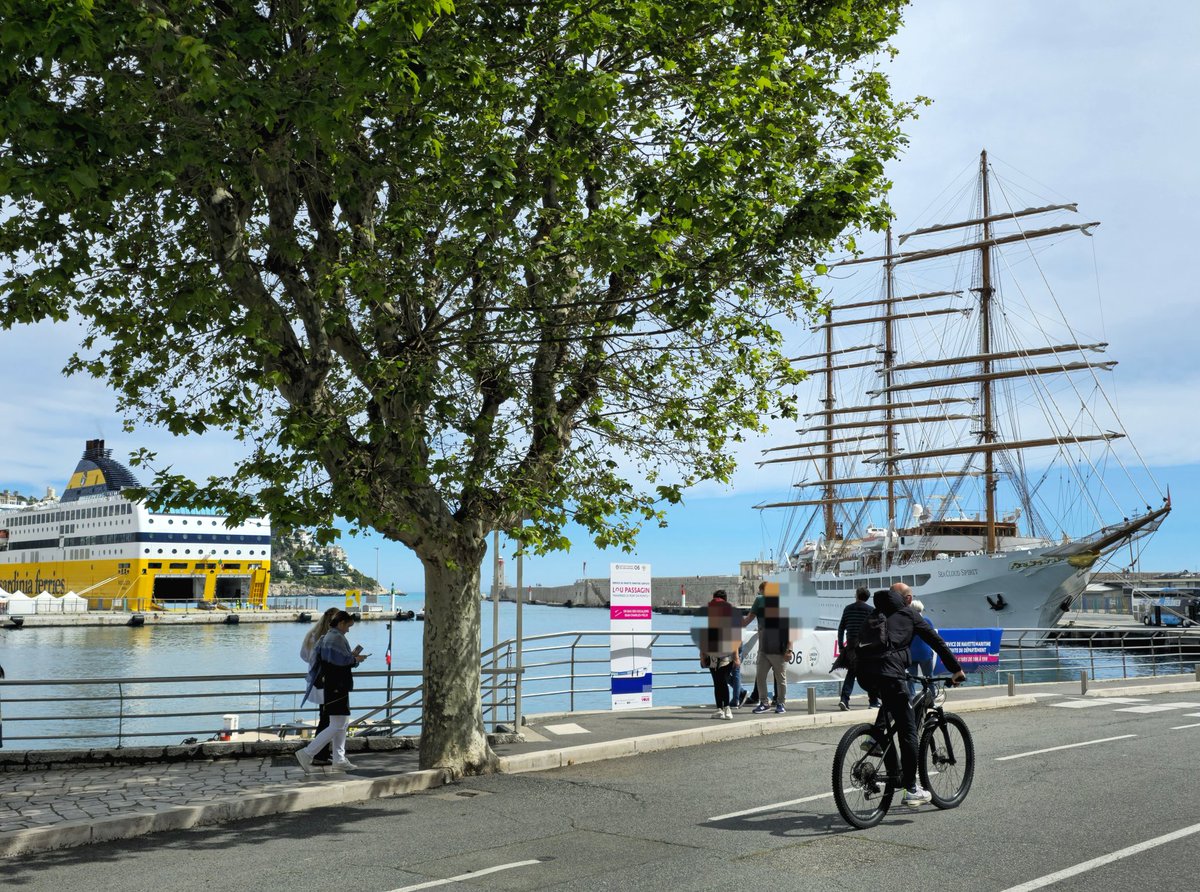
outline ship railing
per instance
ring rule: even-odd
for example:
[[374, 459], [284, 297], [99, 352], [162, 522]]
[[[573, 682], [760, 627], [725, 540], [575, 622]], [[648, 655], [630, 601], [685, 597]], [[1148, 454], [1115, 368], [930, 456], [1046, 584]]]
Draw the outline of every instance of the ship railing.
[[[238, 741], [293, 738], [311, 734], [317, 724], [318, 708], [302, 701], [306, 685], [302, 673], [20, 680], [11, 676], [0, 681], [0, 749], [161, 747], [218, 739], [228, 716], [238, 716]], [[610, 649], [614, 639], [643, 638], [652, 653], [653, 700], [656, 705], [711, 705], [711, 678], [699, 663], [697, 646], [690, 631], [619, 632], [583, 630], [551, 633], [504, 641], [483, 652], [481, 668], [482, 717], [487, 731], [519, 730], [527, 716], [612, 708]], [[1074, 681], [1083, 673], [1095, 680], [1195, 673], [1200, 662], [1200, 630], [1175, 628], [1059, 629], [1009, 629], [1003, 635], [999, 661], [969, 675], [970, 686]], [[425, 709], [420, 670], [357, 671], [350, 734], [357, 736], [419, 736]], [[792, 681], [793, 702], [803, 702], [804, 688], [811, 687], [819, 697], [835, 697], [842, 681], [831, 676], [826, 680]], [[747, 692], [754, 687], [754, 679], [748, 671], [741, 680]]]

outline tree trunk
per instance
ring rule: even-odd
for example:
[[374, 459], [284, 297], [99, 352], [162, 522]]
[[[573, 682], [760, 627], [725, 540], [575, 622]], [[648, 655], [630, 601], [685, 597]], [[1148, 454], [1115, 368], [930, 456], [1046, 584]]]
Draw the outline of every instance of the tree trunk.
[[478, 549], [459, 545], [460, 554], [443, 554], [440, 560], [424, 559], [426, 611], [424, 630], [424, 715], [419, 753], [421, 769], [446, 769], [456, 776], [486, 773], [495, 770], [496, 759], [487, 742], [481, 712], [481, 670], [479, 569], [484, 550], [481, 542]]

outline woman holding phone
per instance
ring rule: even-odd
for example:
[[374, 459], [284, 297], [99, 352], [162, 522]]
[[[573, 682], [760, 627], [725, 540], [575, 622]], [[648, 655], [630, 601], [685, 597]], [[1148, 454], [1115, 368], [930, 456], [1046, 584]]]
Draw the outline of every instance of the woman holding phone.
[[[331, 627], [332, 621], [341, 608], [331, 607], [326, 610], [316, 624], [308, 632], [303, 639], [300, 650], [300, 656], [310, 671], [315, 661], [317, 646]], [[329, 725], [329, 718], [324, 707], [324, 689], [310, 686], [307, 689], [304, 700], [319, 706], [319, 720], [314, 733], [318, 735]], [[331, 752], [328, 744], [312, 759], [312, 765], [325, 766], [331, 765]]]
[[350, 713], [349, 694], [353, 687], [352, 669], [366, 659], [360, 644], [351, 650], [346, 636], [355, 619], [346, 611], [340, 609], [332, 618], [330, 629], [317, 645], [314, 661], [308, 677], [310, 690], [319, 675], [324, 677], [324, 706], [330, 725], [314, 737], [307, 746], [296, 751], [296, 759], [306, 772], [311, 770], [314, 756], [328, 743], [332, 745], [332, 768], [348, 770], [356, 767], [346, 758], [345, 745]]

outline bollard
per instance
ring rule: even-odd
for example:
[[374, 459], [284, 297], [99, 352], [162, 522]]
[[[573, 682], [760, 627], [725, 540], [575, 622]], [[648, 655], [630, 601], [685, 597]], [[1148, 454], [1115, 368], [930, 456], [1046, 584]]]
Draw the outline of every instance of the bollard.
[[807, 690], [807, 710], [810, 715], [816, 714], [816, 696], [815, 689], [810, 686]]
[[1086, 695], [1088, 690], [1088, 675], [1087, 670], [1080, 670], [1081, 695]]
[[1015, 696], [1015, 675], [1010, 674], [1007, 679], [1008, 695], [1009, 697]]

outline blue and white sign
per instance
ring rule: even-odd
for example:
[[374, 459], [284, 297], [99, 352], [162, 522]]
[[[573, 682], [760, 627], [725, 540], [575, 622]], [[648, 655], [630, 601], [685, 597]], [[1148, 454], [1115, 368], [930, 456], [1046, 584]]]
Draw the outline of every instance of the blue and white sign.
[[652, 707], [652, 650], [650, 633], [652, 629], [651, 568], [650, 564], [610, 563], [610, 677], [612, 710]]
[[[978, 671], [987, 666], [995, 666], [999, 661], [1002, 632], [1002, 628], [975, 628], [971, 629], [941, 629], [937, 630], [957, 659], [966, 673]], [[935, 675], [948, 672], [939, 657], [934, 668]]]

